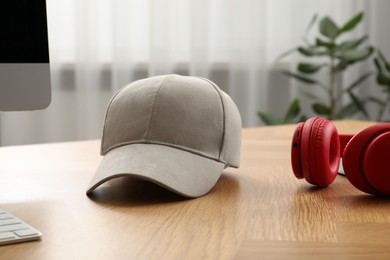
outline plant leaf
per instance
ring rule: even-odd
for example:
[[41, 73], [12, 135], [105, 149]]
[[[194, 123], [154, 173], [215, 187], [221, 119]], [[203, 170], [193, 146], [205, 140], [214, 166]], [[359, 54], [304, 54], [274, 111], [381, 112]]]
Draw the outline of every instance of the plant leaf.
[[384, 64], [387, 71], [390, 72], [390, 65], [389, 63], [384, 56], [380, 50], [378, 50], [378, 55], [380, 59], [381, 59]]
[[299, 122], [304, 122], [308, 120], [307, 116], [306, 115], [302, 115], [299, 120]]
[[344, 51], [356, 48], [357, 47], [366, 40], [368, 39], [368, 35], [365, 35], [358, 39], [352, 40], [351, 40], [343, 42], [336, 47], [336, 51]]
[[348, 92], [352, 91], [352, 89], [356, 87], [369, 77], [373, 74], [373, 72], [369, 72], [365, 74], [360, 77], [354, 82], [349, 86], [346, 88], [346, 92]]
[[367, 111], [364, 106], [363, 102], [354, 95], [353, 92], [348, 92], [349, 95], [352, 101], [360, 112], [362, 112], [365, 117], [368, 118], [369, 116]]
[[309, 84], [318, 84], [318, 82], [316, 80], [306, 77], [300, 75], [287, 71], [283, 71], [284, 74], [288, 76], [292, 77], [302, 82]]
[[314, 14], [306, 30], [305, 35], [307, 35], [312, 27], [316, 21], [318, 17], [318, 14]]
[[285, 116], [284, 121], [285, 123], [289, 122], [295, 118], [296, 117], [297, 117], [300, 112], [300, 105], [298, 100], [296, 99], [294, 99], [291, 103], [289, 108]]
[[287, 51], [278, 56], [275, 60], [275, 63], [279, 62], [280, 60], [289, 55], [297, 50], [297, 47], [294, 47], [294, 48]]
[[331, 42], [328, 42], [323, 40], [319, 38], [316, 38], [316, 46], [323, 47], [325, 47], [329, 49], [333, 49], [335, 47], [335, 43]]
[[331, 40], [335, 40], [339, 32], [339, 28], [338, 27], [333, 21], [330, 17], [327, 16], [321, 20], [320, 23], [320, 27], [319, 29], [321, 34], [331, 39]]
[[315, 54], [310, 48], [298, 47], [297, 49], [299, 53], [300, 53], [306, 56], [314, 56]]
[[307, 91], [302, 88], [299, 89], [299, 94], [301, 94], [313, 100], [321, 100], [319, 99], [321, 98], [313, 93]]
[[376, 69], [377, 67], [377, 70], [380, 74], [382, 71], [382, 67], [379, 60], [377, 59], [379, 58], [374, 58], [374, 61], [373, 59]]
[[316, 46], [313, 46], [309, 47], [298, 47], [297, 50], [300, 53], [305, 56], [311, 57], [312, 56], [317, 56], [326, 55], [328, 52], [326, 50], [322, 50], [315, 47]]
[[367, 58], [371, 55], [373, 51], [373, 47], [366, 47], [368, 48], [364, 48], [355, 50], [349, 50], [342, 52], [340, 56], [338, 57], [343, 61], [341, 62], [349, 63], [353, 63], [358, 61], [363, 60]]
[[352, 18], [345, 24], [342, 27], [339, 31], [338, 34], [340, 34], [344, 32], [346, 32], [354, 28], [362, 19], [365, 13], [361, 12], [357, 14]]
[[299, 63], [297, 67], [297, 69], [298, 71], [303, 73], [310, 74], [317, 72], [323, 65], [322, 64], [304, 63]]
[[342, 107], [339, 111], [336, 116], [336, 118], [341, 119], [351, 116], [357, 113], [358, 111], [357, 107], [356, 106], [353, 102], [350, 102], [350, 103]]
[[317, 114], [322, 115], [329, 115], [331, 112], [330, 108], [323, 104], [319, 103], [316, 103], [312, 105], [312, 108]]
[[369, 97], [368, 100], [377, 104], [380, 106], [384, 106], [385, 104], [385, 102], [375, 97]]
[[342, 71], [347, 68], [348, 64], [348, 63], [341, 61], [334, 67], [335, 72], [336, 71], [340, 71], [338, 72]]
[[277, 125], [282, 123], [282, 120], [279, 118], [268, 113], [258, 112], [258, 115], [261, 119], [266, 125]]
[[378, 84], [381, 85], [390, 85], [390, 78], [386, 76], [383, 72], [379, 72], [377, 75], [377, 78], [376, 79]]

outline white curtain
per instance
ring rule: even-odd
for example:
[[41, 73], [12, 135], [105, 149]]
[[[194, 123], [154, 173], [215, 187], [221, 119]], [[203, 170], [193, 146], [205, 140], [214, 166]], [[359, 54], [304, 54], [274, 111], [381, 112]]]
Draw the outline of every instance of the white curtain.
[[[206, 77], [214, 81], [234, 99], [240, 111], [244, 127], [258, 126], [262, 124], [256, 115], [259, 110], [281, 115], [285, 112], [291, 100], [299, 94], [297, 83], [277, 72], [280, 67], [288, 68], [294, 64], [295, 55], [276, 66], [274, 62], [276, 57], [283, 52], [301, 43], [302, 37], [313, 15], [317, 13], [321, 17], [329, 14], [340, 25], [360, 11], [366, 12], [363, 22], [356, 30], [356, 37], [366, 33], [370, 35], [370, 43], [381, 48], [386, 56], [390, 57], [390, 42], [388, 33], [390, 1], [384, 0], [373, 1], [365, 0], [212, 0], [151, 0], [147, 1], [133, 0], [47, 0], [50, 54], [53, 95], [52, 103], [47, 110], [33, 112], [1, 113], [1, 144], [5, 145], [90, 139], [100, 138], [105, 110], [110, 98], [119, 88], [132, 81], [153, 75], [173, 73]], [[373, 66], [367, 63], [358, 66], [345, 74], [346, 81]], [[375, 86], [362, 87], [361, 95], [379, 91]], [[304, 103], [304, 109], [310, 115], [310, 107]], [[375, 85], [373, 80], [365, 84]]]

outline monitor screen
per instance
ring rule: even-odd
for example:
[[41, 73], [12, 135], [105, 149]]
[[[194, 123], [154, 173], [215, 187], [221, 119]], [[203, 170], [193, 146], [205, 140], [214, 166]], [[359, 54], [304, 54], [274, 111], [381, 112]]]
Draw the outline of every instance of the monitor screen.
[[46, 108], [50, 103], [51, 97], [50, 74], [47, 25], [46, 4], [45, 0], [13, 0], [2, 3], [0, 10], [0, 111], [15, 111], [34, 110]]

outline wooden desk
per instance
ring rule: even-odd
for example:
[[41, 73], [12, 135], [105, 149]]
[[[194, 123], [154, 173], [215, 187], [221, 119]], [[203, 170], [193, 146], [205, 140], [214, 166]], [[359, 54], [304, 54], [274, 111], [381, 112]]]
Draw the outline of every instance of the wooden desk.
[[[0, 148], [0, 206], [9, 211], [43, 232], [43, 239], [37, 242], [0, 246], [0, 259], [219, 259], [246, 258], [265, 259], [269, 257], [292, 258], [304, 255], [309, 256], [325, 254], [368, 256], [374, 255], [388, 259], [390, 254], [390, 207], [390, 201], [366, 195], [352, 187], [344, 177], [338, 177], [334, 184], [325, 189], [318, 189], [302, 181], [296, 180], [292, 173], [290, 165], [290, 139], [295, 125], [249, 129], [243, 130], [241, 169], [226, 169], [216, 186], [208, 195], [197, 199], [186, 200], [152, 184], [127, 180], [113, 181], [97, 189], [91, 199], [85, 195], [85, 188], [100, 161], [99, 150], [100, 141], [90, 141]], [[343, 121], [335, 123], [341, 133], [353, 133], [369, 125], [367, 122]]]

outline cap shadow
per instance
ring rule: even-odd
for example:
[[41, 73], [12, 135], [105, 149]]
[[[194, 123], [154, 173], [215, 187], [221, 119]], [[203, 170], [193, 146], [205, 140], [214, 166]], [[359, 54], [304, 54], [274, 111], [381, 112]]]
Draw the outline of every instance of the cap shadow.
[[108, 181], [97, 188], [87, 196], [92, 200], [100, 204], [106, 204], [119, 206], [130, 205], [143, 205], [178, 202], [188, 200], [188, 198], [179, 195], [167, 190], [160, 186], [151, 182], [130, 177], [120, 177]]
[[[179, 195], [169, 190], [151, 182], [130, 177], [120, 177], [108, 181], [87, 195], [93, 201], [103, 206], [137, 206], [159, 204], [179, 203], [193, 200], [198, 198], [190, 198]], [[231, 196], [235, 194], [238, 189], [238, 181], [234, 178], [223, 173], [220, 178], [212, 190], [204, 196]]]

